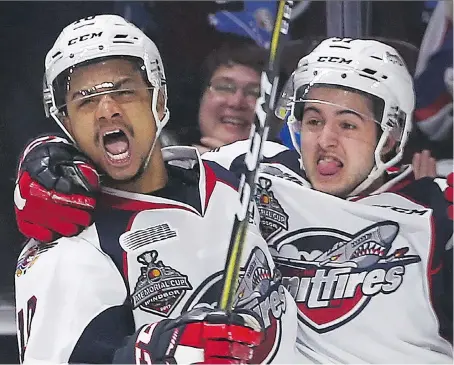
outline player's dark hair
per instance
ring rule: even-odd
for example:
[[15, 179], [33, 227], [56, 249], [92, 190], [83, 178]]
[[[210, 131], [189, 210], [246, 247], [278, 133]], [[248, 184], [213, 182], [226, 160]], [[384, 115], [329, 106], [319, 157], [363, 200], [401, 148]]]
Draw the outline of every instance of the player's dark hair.
[[[310, 88], [326, 87], [328, 88], [344, 90], [353, 93], [358, 94], [368, 99], [371, 103], [372, 110], [371, 111], [373, 115], [375, 120], [380, 123], [383, 117], [384, 109], [385, 105], [384, 100], [376, 96], [366, 92], [362, 91], [349, 87], [341, 85], [322, 83], [316, 83], [318, 84], [311, 85]], [[300, 86], [296, 92], [296, 99], [298, 100], [306, 94], [308, 89], [308, 84]], [[304, 107], [300, 105], [295, 107], [295, 114], [298, 118], [302, 118], [303, 112]]]
[[[101, 57], [85, 61], [78, 64], [67, 69], [61, 73], [57, 76], [53, 83], [55, 101], [58, 106], [66, 104], [65, 99], [66, 94], [69, 90], [70, 83], [71, 79], [71, 74], [75, 69], [107, 60], [114, 59], [124, 59], [130, 62], [134, 69], [140, 73], [144, 81], [148, 86], [148, 87], [152, 87], [151, 83], [149, 82], [143, 62], [140, 58], [129, 56], [122, 56], [113, 56]], [[66, 115], [67, 110], [65, 105], [61, 111]]]

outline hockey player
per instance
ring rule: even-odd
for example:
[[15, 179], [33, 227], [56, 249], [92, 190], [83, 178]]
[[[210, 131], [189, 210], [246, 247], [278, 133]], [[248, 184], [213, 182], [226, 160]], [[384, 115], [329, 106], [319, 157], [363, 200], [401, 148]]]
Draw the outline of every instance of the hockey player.
[[[277, 113], [286, 112], [297, 153], [275, 143], [266, 143], [258, 184], [257, 201], [261, 218], [261, 231], [272, 248], [275, 260], [298, 307], [300, 350], [315, 362], [368, 363], [398, 362], [452, 362], [452, 240], [452, 223], [445, 212], [448, 204], [452, 215], [452, 178], [448, 180], [447, 203], [435, 179], [427, 177], [414, 181], [409, 165], [392, 173], [392, 168], [399, 162], [410, 131], [410, 119], [415, 104], [411, 78], [401, 58], [394, 49], [376, 41], [329, 39], [301, 60], [286, 88]], [[217, 152], [204, 154], [204, 160], [215, 160], [238, 174], [244, 166], [243, 161], [247, 141], [220, 148]], [[55, 219], [40, 228], [54, 233], [60, 220]], [[33, 216], [33, 231], [37, 233], [40, 225]], [[61, 196], [55, 190], [49, 188], [48, 195]], [[24, 211], [18, 211], [18, 223]]]
[[[446, 186], [444, 181], [426, 177], [415, 180], [410, 165], [391, 170], [399, 161], [409, 135], [414, 104], [413, 82], [402, 59], [395, 49], [376, 41], [332, 38], [324, 41], [311, 53], [302, 58], [285, 88], [276, 115], [287, 115], [293, 143], [299, 155], [297, 164], [294, 153], [278, 145], [268, 144], [261, 167], [256, 198], [261, 218], [261, 230], [271, 248], [275, 262], [298, 306], [300, 350], [317, 362], [364, 363], [453, 363], [452, 324], [453, 306], [452, 239], [453, 227], [447, 213], [448, 205], [438, 184]], [[204, 159], [212, 159], [233, 170], [243, 166], [241, 146], [237, 143], [204, 155]], [[434, 172], [420, 166], [418, 171], [430, 175]], [[424, 153], [415, 159], [429, 159]], [[452, 215], [452, 187], [449, 193]]]
[[[170, 147], [161, 151], [157, 138], [168, 119], [164, 68], [157, 47], [140, 30], [119, 16], [98, 15], [76, 21], [64, 29], [47, 55], [45, 64], [44, 97], [46, 110], [78, 148], [58, 137], [40, 138], [28, 146], [21, 162], [19, 180], [31, 183], [17, 187], [15, 194], [17, 209], [25, 211], [35, 195], [45, 193], [32, 179], [67, 192], [78, 187], [82, 193], [75, 202], [85, 207], [94, 206], [94, 197], [83, 197], [99, 190], [98, 170], [102, 175], [103, 192], [98, 196], [93, 225], [76, 236], [45, 244], [30, 239], [21, 253], [16, 269], [16, 298], [18, 333], [21, 361], [25, 363], [199, 363], [300, 362], [296, 348], [296, 307], [289, 293], [281, 285], [269, 252], [255, 222], [249, 222], [247, 247], [242, 264], [244, 268], [235, 309], [229, 313], [216, 309], [234, 214], [240, 205], [234, 175], [214, 163], [203, 162], [194, 147]], [[68, 220], [73, 218], [85, 224], [91, 219], [85, 212], [61, 210], [62, 234], [71, 230]], [[36, 206], [35, 217], [53, 217], [47, 205]], [[54, 194], [54, 203], [66, 197]]]

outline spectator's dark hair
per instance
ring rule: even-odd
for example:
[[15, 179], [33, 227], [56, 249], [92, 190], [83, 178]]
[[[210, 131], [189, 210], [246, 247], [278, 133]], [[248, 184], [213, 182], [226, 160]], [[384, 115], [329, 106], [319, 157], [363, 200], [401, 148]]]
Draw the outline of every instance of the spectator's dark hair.
[[240, 65], [248, 67], [260, 74], [265, 67], [267, 56], [267, 51], [257, 45], [251, 40], [250, 41], [244, 38], [238, 39], [237, 38], [224, 42], [221, 46], [210, 53], [205, 60], [202, 66], [202, 92], [206, 89], [215, 71], [221, 66], [227, 66]]

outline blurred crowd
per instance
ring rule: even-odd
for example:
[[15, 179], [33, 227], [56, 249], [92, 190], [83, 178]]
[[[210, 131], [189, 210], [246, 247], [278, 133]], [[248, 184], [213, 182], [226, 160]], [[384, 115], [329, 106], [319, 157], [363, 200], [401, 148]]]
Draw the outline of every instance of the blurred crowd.
[[[266, 65], [269, 41], [275, 12], [274, 2], [215, 1], [199, 2], [165, 2], [161, 1], [137, 2], [45, 2], [0, 2], [0, 21], [5, 35], [0, 38], [2, 88], [0, 93], [3, 104], [0, 110], [0, 164], [2, 171], [0, 202], [0, 234], [4, 242], [0, 259], [0, 334], [12, 334], [12, 298], [15, 262], [23, 239], [16, 228], [12, 198], [17, 160], [22, 148], [30, 139], [45, 132], [58, 132], [57, 127], [44, 117], [41, 95], [44, 55], [62, 28], [77, 19], [93, 14], [108, 13], [122, 15], [144, 30], [158, 45], [166, 67], [170, 103], [171, 121], [161, 137], [162, 145], [181, 144], [194, 145], [202, 152], [239, 140], [248, 138], [250, 126], [255, 120], [255, 103], [260, 91], [260, 72]], [[415, 126], [403, 163], [411, 162], [412, 154], [428, 148], [438, 163], [438, 174], [443, 175], [452, 170], [453, 146], [453, 62], [452, 1], [351, 1], [349, 14], [343, 7], [333, 8], [333, 3], [341, 4], [345, 2], [307, 1], [296, 7], [290, 29], [290, 40], [284, 51], [280, 76], [283, 83], [301, 57], [311, 51], [321, 39], [330, 36], [376, 38], [395, 47], [401, 54], [414, 76], [416, 96]], [[0, 344], [0, 363], [15, 363], [15, 351], [11, 352], [15, 339], [5, 337]], [[270, 138], [292, 147], [285, 127], [275, 119]], [[344, 12], [344, 18], [334, 13], [339, 10]], [[354, 19], [355, 10], [360, 17]]]

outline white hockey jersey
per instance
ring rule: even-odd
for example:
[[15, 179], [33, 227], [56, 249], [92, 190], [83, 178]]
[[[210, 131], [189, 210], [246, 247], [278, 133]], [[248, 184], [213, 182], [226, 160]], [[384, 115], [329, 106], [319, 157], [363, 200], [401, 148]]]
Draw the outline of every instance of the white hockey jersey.
[[[452, 333], [452, 223], [447, 216], [447, 204], [438, 185], [430, 177], [411, 182], [403, 180], [396, 184], [387, 183], [387, 191], [356, 199], [345, 200], [311, 189], [300, 170], [297, 152], [267, 141], [264, 148], [264, 159], [260, 169], [256, 199], [261, 218], [261, 230], [269, 245], [276, 264], [282, 275], [284, 283], [297, 303], [299, 328], [298, 341], [300, 351], [315, 363], [453, 363]], [[248, 145], [247, 141], [232, 144], [202, 155], [204, 159], [215, 161], [240, 175]]]
[[[122, 346], [126, 337], [145, 324], [176, 317], [181, 313], [198, 305], [216, 305], [221, 289], [221, 281], [235, 212], [239, 207], [235, 176], [215, 163], [201, 161], [199, 154], [192, 147], [170, 147], [163, 150], [170, 177], [168, 186], [152, 195], [134, 194], [111, 189], [105, 189], [95, 212], [95, 223], [76, 237], [60, 239], [56, 242], [48, 244], [29, 243], [21, 253], [16, 269], [16, 298], [18, 333], [21, 358], [24, 363], [110, 363], [116, 349]], [[238, 304], [256, 311], [262, 318], [266, 327], [266, 340], [255, 353], [254, 362], [301, 363], [303, 358], [296, 349], [296, 304], [275, 275], [274, 265], [266, 243], [260, 235], [257, 223], [250, 222], [242, 266], [244, 274], [240, 282], [242, 296]], [[179, 358], [177, 363], [187, 363], [187, 359]]]

